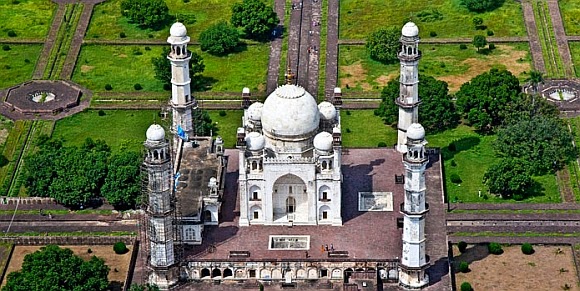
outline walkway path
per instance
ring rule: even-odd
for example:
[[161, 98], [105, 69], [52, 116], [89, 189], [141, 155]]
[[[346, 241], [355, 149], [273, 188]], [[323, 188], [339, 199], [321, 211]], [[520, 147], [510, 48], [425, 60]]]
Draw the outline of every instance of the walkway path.
[[280, 21], [278, 26], [275, 31], [276, 32], [275, 37], [271, 42], [269, 61], [268, 70], [267, 80], [266, 95], [267, 96], [277, 88], [278, 84], [280, 68], [281, 51], [283, 39], [283, 35], [284, 27], [283, 27], [285, 16], [285, 0], [275, 0], [274, 5], [274, 9], [278, 16]]
[[59, 29], [64, 20], [65, 6], [64, 4], [59, 4], [56, 12], [47, 38], [45, 42], [44, 41], [44, 46], [36, 66], [35, 70], [33, 74], [33, 79], [42, 79], [45, 70], [49, 59], [50, 53], [54, 46]]
[[546, 70], [544, 61], [542, 53], [542, 50], [539, 38], [535, 19], [532, 5], [529, 0], [526, 0], [521, 2], [526, 27], [529, 40], [531, 54], [534, 65], [534, 69], [541, 72], [545, 74]]
[[327, 28], [326, 51], [326, 64], [325, 68], [326, 72], [325, 77], [325, 99], [329, 100], [332, 96], [334, 88], [338, 86], [338, 44], [340, 43], [339, 36], [339, 1], [329, 0], [328, 3]]
[[94, 6], [93, 1], [85, 1], [89, 3], [84, 5], [83, 10], [74, 35], [71, 44], [70, 49], [68, 53], [63, 67], [59, 78], [66, 80], [70, 80], [80, 51], [83, 40], [89, 24]]
[[568, 78], [574, 77], [574, 72], [572, 60], [570, 50], [568, 45], [568, 41], [563, 24], [559, 6], [557, 0], [547, 0], [549, 10], [553, 28], [559, 53], [562, 59], [564, 67], [565, 72], [565, 76]]

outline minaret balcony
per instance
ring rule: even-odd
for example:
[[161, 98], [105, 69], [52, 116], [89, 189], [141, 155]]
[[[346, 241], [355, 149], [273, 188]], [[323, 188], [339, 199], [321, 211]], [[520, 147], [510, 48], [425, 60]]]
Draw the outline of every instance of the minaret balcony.
[[421, 101], [419, 99], [417, 102], [411, 103], [407, 103], [403, 102], [400, 98], [396, 98], [395, 101], [396, 104], [400, 107], [404, 108], [409, 109], [419, 106], [421, 103]]
[[417, 271], [426, 269], [430, 264], [430, 259], [429, 255], [425, 255], [425, 262], [419, 266], [407, 266], [402, 262], [401, 261], [400, 266], [403, 271], [407, 270], [412, 271]]
[[400, 213], [405, 215], [412, 216], [422, 216], [428, 213], [429, 211], [429, 204], [427, 203], [425, 203], [425, 207], [423, 211], [418, 212], [412, 211], [407, 211], [405, 210], [404, 205], [405, 204], [404, 202], [400, 204]]
[[419, 61], [419, 60], [422, 56], [422, 54], [421, 53], [409, 55], [405, 53], [401, 52], [399, 52], [398, 57], [400, 61], [415, 62]]
[[170, 101], [170, 106], [173, 108], [181, 108], [183, 109], [191, 107], [196, 107], [197, 105], [197, 101], [194, 99], [191, 100], [191, 101], [180, 104], [177, 104], [172, 101]]

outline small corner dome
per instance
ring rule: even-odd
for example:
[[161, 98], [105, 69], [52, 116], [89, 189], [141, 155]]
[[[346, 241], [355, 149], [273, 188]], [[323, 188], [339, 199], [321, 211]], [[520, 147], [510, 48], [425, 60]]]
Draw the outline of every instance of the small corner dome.
[[340, 127], [336, 126], [332, 129], [333, 134], [334, 133], [341, 133], [341, 131]]
[[403, 26], [402, 31], [402, 35], [406, 37], [417, 37], [419, 33], [419, 30], [416, 24], [412, 22], [408, 22]]
[[255, 102], [248, 107], [248, 112], [247, 110], [248, 116], [249, 118], [254, 121], [260, 121], [262, 117], [262, 115], [263, 103], [259, 102]]
[[264, 136], [257, 132], [253, 132], [249, 133], [245, 140], [246, 142], [247, 147], [250, 151], [254, 151], [261, 150], [265, 147], [265, 140]]
[[424, 139], [425, 135], [425, 130], [422, 125], [417, 123], [412, 123], [407, 130], [407, 138], [410, 139], [416, 140], [420, 140]]
[[326, 101], [322, 101], [318, 106], [320, 113], [321, 118], [325, 120], [333, 120], [336, 118], [337, 114], [336, 109], [333, 104], [330, 103]]
[[165, 130], [158, 124], [153, 124], [147, 129], [146, 134], [147, 140], [152, 141], [161, 141], [165, 140]]
[[313, 144], [316, 150], [323, 151], [330, 151], [332, 148], [333, 143], [333, 139], [331, 134], [327, 132], [320, 132], [314, 137]]
[[187, 34], [187, 30], [185, 26], [181, 22], [177, 22], [173, 24], [170, 29], [170, 35], [174, 37], [185, 37]]

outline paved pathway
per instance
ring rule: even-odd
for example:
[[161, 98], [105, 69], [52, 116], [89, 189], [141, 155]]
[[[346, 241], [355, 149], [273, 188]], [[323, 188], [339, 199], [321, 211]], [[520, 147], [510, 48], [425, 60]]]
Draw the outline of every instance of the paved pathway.
[[326, 53], [326, 64], [325, 68], [326, 72], [325, 87], [325, 99], [329, 100], [332, 96], [334, 88], [338, 86], [338, 54], [339, 34], [339, 1], [329, 0], [328, 3], [327, 26]]
[[60, 78], [66, 80], [70, 80], [80, 51], [83, 40], [89, 24], [94, 6], [94, 1], [85, 1], [87, 2], [84, 6], [74, 35], [71, 44], [70, 49], [65, 60], [64, 65], [60, 74]]
[[546, 70], [539, 38], [535, 19], [533, 10], [532, 5], [529, 0], [521, 1], [524, 17], [525, 23], [529, 40], [531, 54], [534, 65], [534, 69], [541, 72], [545, 74]]
[[267, 82], [266, 95], [267, 96], [277, 88], [278, 84], [280, 68], [280, 60], [283, 37], [284, 26], [283, 28], [285, 16], [285, 0], [275, 0], [274, 5], [274, 9], [278, 16], [280, 21], [278, 26], [275, 31], [276, 33], [275, 38], [271, 42], [269, 61], [268, 70]]
[[50, 53], [54, 46], [58, 32], [62, 23], [63, 23], [65, 10], [65, 4], [59, 4], [56, 12], [53, 18], [53, 21], [49, 31], [48, 37], [44, 43], [44, 46], [36, 66], [35, 70], [33, 74], [33, 79], [42, 79], [45, 70], [49, 59]]
[[565, 76], [568, 78], [574, 77], [574, 73], [573, 64], [569, 47], [568, 42], [563, 24], [559, 6], [557, 0], [547, 0], [549, 10], [553, 28], [559, 53], [562, 59], [564, 67], [565, 72]]

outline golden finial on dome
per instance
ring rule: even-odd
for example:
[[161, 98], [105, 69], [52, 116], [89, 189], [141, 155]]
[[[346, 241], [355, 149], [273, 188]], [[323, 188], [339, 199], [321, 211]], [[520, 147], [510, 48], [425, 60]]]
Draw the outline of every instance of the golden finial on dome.
[[287, 85], [291, 85], [294, 84], [294, 78], [295, 76], [292, 71], [290, 65], [288, 65], [286, 74], [285, 75], [286, 83]]

